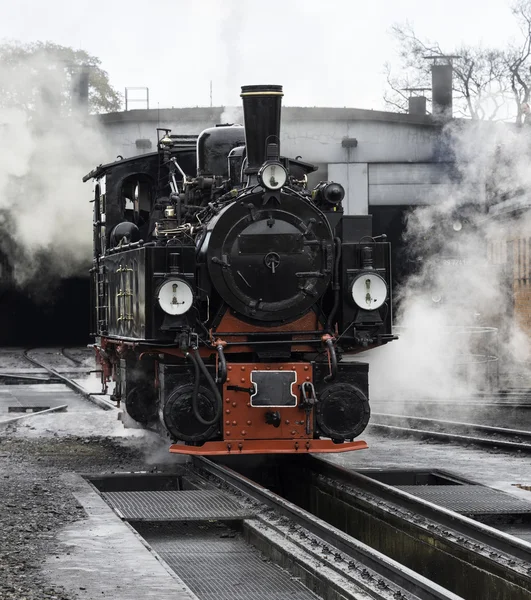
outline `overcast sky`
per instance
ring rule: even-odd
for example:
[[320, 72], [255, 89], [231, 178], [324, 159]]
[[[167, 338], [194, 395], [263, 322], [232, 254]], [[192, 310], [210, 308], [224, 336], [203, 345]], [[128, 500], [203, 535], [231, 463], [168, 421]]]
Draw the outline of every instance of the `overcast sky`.
[[509, 9], [510, 0], [312, 0], [96, 0], [90, 2], [66, 0], [2, 0], [0, 7], [0, 39], [29, 42], [41, 40], [84, 49], [101, 59], [103, 68], [108, 71], [112, 84], [122, 92], [126, 86], [148, 86], [152, 107], [209, 105], [209, 80], [213, 81], [213, 105], [239, 105], [239, 85], [265, 83], [283, 84], [285, 93], [284, 104], [308, 106], [347, 106], [382, 109], [385, 84], [383, 65], [396, 59], [396, 50], [388, 30], [395, 23], [411, 22], [420, 36], [438, 40], [443, 48], [449, 51], [463, 43], [504, 46], [518, 31]]

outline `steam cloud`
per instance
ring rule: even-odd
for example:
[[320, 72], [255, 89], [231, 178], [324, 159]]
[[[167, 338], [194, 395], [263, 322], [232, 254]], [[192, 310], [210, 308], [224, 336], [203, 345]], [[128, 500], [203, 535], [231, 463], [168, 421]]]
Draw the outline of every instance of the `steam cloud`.
[[240, 107], [225, 107], [220, 117], [220, 124], [230, 124], [243, 125], [243, 109]]
[[[408, 215], [405, 236], [408, 256], [417, 267], [398, 291], [399, 309], [397, 316], [399, 340], [375, 352], [371, 364], [371, 398], [396, 402], [412, 398], [443, 398], [448, 401], [472, 393], [491, 390], [499, 367], [500, 382], [516, 388], [529, 380], [528, 362], [531, 354], [528, 336], [513, 315], [513, 266], [507, 255], [507, 247], [513, 241], [529, 237], [531, 218], [495, 219], [485, 210], [495, 189], [499, 198], [509, 198], [512, 204], [522, 203], [531, 188], [531, 172], [528, 161], [531, 133], [503, 123], [463, 122], [449, 125], [443, 134], [453, 152], [458, 173], [457, 182], [450, 180], [429, 198], [427, 206], [418, 207]], [[509, 365], [518, 366], [519, 381], [509, 371]], [[524, 268], [529, 275], [531, 261], [529, 257]]]
[[81, 177], [106, 156], [106, 145], [94, 119], [70, 108], [70, 100], [65, 93], [69, 86], [64, 65], [51, 63], [45, 56], [35, 55], [16, 71], [8, 65], [0, 66], [0, 88], [3, 92], [3, 105], [0, 109], [0, 229], [2, 233], [0, 248], [14, 267], [14, 281], [23, 286], [35, 281], [46, 284], [58, 278], [79, 274], [86, 275], [90, 263], [92, 239], [91, 194], [90, 185], [82, 183]]

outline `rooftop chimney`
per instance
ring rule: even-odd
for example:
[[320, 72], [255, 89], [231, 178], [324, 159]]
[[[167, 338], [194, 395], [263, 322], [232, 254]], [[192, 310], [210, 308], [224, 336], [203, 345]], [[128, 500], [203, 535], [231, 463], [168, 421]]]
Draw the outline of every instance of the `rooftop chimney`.
[[427, 100], [425, 96], [410, 96], [408, 100], [408, 113], [414, 115], [426, 115]]
[[89, 98], [89, 67], [86, 65], [82, 65], [74, 76], [73, 78], [72, 103], [73, 108], [77, 109], [85, 113], [88, 113]]
[[450, 119], [452, 116], [452, 80], [453, 68], [451, 64], [435, 64], [431, 66], [432, 74], [432, 113], [434, 118], [443, 119]]

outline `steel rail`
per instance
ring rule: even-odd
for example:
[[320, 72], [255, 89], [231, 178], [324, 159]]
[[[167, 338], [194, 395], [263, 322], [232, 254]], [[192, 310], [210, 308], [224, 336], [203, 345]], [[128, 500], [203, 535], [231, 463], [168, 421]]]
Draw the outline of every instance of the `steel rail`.
[[11, 418], [0, 421], [0, 427], [10, 425], [18, 422], [22, 420], [28, 419], [34, 417], [52, 413], [55, 412], [62, 412], [67, 410], [68, 406], [67, 404], [62, 405], [34, 412]]
[[105, 410], [117, 409], [114, 403], [101, 397], [101, 394], [90, 392], [88, 391], [75, 381], [69, 378], [34, 358], [29, 355], [30, 350], [24, 350], [24, 355], [27, 360], [37, 366], [47, 371], [75, 392], [94, 404]]
[[[456, 442], [461, 444], [500, 448], [527, 453], [531, 452], [531, 443], [513, 441], [514, 438], [523, 438], [531, 441], [531, 432], [527, 431], [450, 421], [420, 417], [372, 413], [377, 422], [369, 422], [369, 427], [374, 430], [390, 432], [411, 437], [419, 437], [423, 439], [434, 439], [444, 441]], [[413, 425], [443, 426], [447, 429], [451, 428], [463, 432], [470, 431], [489, 435], [504, 436], [505, 440], [498, 437], [481, 437], [448, 431], [428, 429], [420, 429]], [[378, 418], [388, 422], [378, 422]]]
[[467, 597], [495, 600], [502, 598], [529, 599], [531, 586], [531, 544], [409, 493], [356, 472], [349, 471], [317, 457], [304, 457], [288, 472], [290, 489], [302, 488], [303, 502], [320, 511], [322, 506], [330, 515], [332, 522], [344, 523], [348, 530], [352, 521], [353, 531], [360, 531], [362, 540], [400, 560], [404, 557], [406, 564], [455, 592]]
[[[376, 574], [416, 597], [425, 600], [456, 600], [460, 597], [394, 560], [364, 544], [321, 519], [229, 468], [215, 463], [204, 457], [194, 456], [191, 463], [201, 471], [207, 472], [222, 484], [269, 507], [345, 554]], [[363, 588], [363, 581], [356, 579], [356, 584]], [[370, 590], [365, 589], [371, 595]]]
[[60, 352], [65, 358], [73, 363], [76, 367], [83, 366], [83, 361], [76, 358], [70, 355], [67, 348], [63, 347]]
[[[361, 491], [366, 492], [375, 497], [379, 501], [388, 502], [398, 506], [417, 517], [423, 517], [436, 523], [443, 528], [455, 531], [460, 535], [475, 540], [484, 546], [482, 553], [488, 557], [493, 549], [507, 556], [507, 564], [513, 567], [518, 566], [510, 563], [515, 559], [522, 561], [523, 570], [531, 577], [531, 543], [503, 532], [490, 526], [421, 498], [390, 485], [383, 483], [358, 472], [349, 470], [334, 464], [322, 458], [307, 456], [303, 458], [311, 470], [338, 483], [346, 484], [357, 492]], [[444, 538], [449, 537], [443, 532]], [[479, 548], [474, 549], [479, 552]]]
[[[447, 404], [445, 406], [459, 409], [462, 407], [480, 407], [497, 408], [505, 410], [508, 408], [518, 408], [531, 409], [531, 396], [529, 402], [522, 402], [515, 398], [514, 401], [505, 400], [495, 401], [469, 400], [460, 400], [457, 405], [457, 401]], [[398, 399], [397, 401], [375, 400], [370, 403], [373, 406], [391, 407], [397, 404], [402, 405], [408, 405], [426, 407], [432, 407], [441, 408], [441, 400], [431, 400], [420, 398], [419, 399], [407, 400]]]
[[48, 377], [43, 373], [43, 377], [36, 375], [9, 373], [11, 372], [0, 372], [0, 378], [5, 379], [11, 379], [16, 380], [36, 382], [47, 383], [55, 383], [59, 381], [54, 378]]
[[382, 413], [373, 413], [372, 416], [378, 418], [383, 418], [391, 421], [395, 420], [399, 421], [406, 420], [411, 423], [429, 424], [440, 425], [468, 431], [476, 431], [501, 435], [505, 435], [508, 437], [523, 437], [531, 440], [531, 431], [485, 425], [479, 424], [426, 417], [420, 417], [408, 415], [401, 415]]

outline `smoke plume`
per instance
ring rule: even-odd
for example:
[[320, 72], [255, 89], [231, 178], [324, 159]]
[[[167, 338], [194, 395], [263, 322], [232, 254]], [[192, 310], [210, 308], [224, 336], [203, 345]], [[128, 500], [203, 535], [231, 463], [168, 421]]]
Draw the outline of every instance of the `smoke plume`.
[[69, 93], [70, 82], [64, 66], [43, 55], [34, 55], [15, 68], [11, 65], [0, 65], [0, 89], [3, 93], [0, 110], [0, 225], [3, 234], [0, 249], [14, 269], [13, 278], [21, 286], [38, 281], [44, 288], [50, 281], [80, 273], [85, 275], [90, 264], [92, 237], [91, 186], [83, 183], [80, 178], [107, 155], [104, 139], [98, 128], [94, 117], [89, 117], [72, 105]]
[[[531, 133], [503, 123], [473, 122], [460, 121], [447, 126], [443, 134], [455, 160], [456, 171], [446, 184], [432, 187], [434, 191], [423, 206], [417, 207], [408, 214], [405, 235], [408, 262], [412, 272], [398, 290], [397, 332], [400, 339], [375, 352], [372, 361], [371, 389], [373, 399], [397, 400], [413, 398], [442, 398], [449, 400], [477, 392], [492, 392], [498, 387], [530, 386], [529, 362], [531, 354], [527, 326], [514, 311], [514, 295], [520, 293], [513, 286], [515, 257], [510, 249], [530, 237], [531, 218], [496, 215], [494, 203], [503, 200], [515, 206], [529, 202], [531, 175], [528, 162]], [[531, 258], [525, 254], [521, 277], [529, 278]]]

